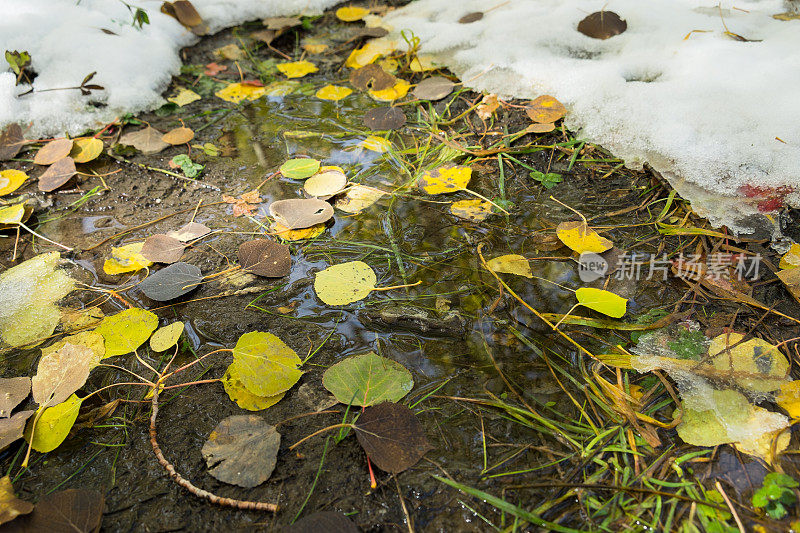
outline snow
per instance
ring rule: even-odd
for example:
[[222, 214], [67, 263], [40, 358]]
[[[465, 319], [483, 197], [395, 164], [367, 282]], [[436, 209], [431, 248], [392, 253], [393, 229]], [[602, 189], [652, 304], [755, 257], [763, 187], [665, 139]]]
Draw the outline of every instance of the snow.
[[[401, 30], [411, 30], [421, 41], [421, 52], [432, 54], [474, 89], [527, 99], [551, 93], [571, 109], [566, 124], [587, 140], [602, 145], [635, 169], [646, 162], [665, 176], [682, 196], [691, 200], [694, 209], [716, 224], [747, 232], [751, 229], [742, 218], [778, 206], [788, 190], [768, 191], [783, 186], [800, 189], [800, 115], [797, 111], [797, 97], [800, 81], [800, 20], [780, 21], [771, 17], [792, 8], [780, 0], [723, 0], [718, 8], [718, 0], [559, 0], [497, 0], [488, 4], [485, 0], [419, 0], [383, 18], [398, 37]], [[629, 23], [626, 33], [605, 40], [595, 40], [576, 32], [577, 23], [589, 13], [603, 9], [614, 11]], [[457, 20], [474, 10], [486, 13], [482, 20], [462, 25]], [[730, 31], [757, 42], [740, 42], [725, 35], [725, 24]], [[792, 190], [785, 199], [797, 206], [800, 195]]]
[[[91, 96], [84, 96], [77, 90], [38, 92], [23, 96], [17, 95], [30, 89], [29, 85], [15, 86], [15, 75], [9, 71], [0, 73], [0, 127], [12, 121], [31, 126], [26, 136], [77, 135], [88, 129], [100, 127], [122, 114], [152, 109], [164, 104], [161, 93], [165, 90], [172, 76], [178, 73], [181, 65], [178, 53], [181, 48], [196, 42], [198, 38], [172, 18], [160, 12], [161, 0], [130, 0], [129, 5], [146, 9], [150, 22], [140, 29], [132, 25], [132, 15], [120, 0], [0, 0], [0, 50], [28, 51], [32, 58], [32, 68], [37, 74], [32, 87], [36, 90], [78, 86], [89, 72], [98, 72], [90, 83], [102, 85], [105, 91], [94, 91]], [[192, 0], [194, 5], [212, 32], [247, 21], [265, 17], [317, 13], [339, 0]], [[116, 35], [106, 34], [103, 29], [113, 31]]]

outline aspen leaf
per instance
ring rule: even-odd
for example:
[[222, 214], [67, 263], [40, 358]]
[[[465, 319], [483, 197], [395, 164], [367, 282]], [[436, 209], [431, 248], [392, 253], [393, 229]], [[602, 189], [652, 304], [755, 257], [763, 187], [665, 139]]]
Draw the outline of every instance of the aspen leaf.
[[406, 121], [405, 113], [400, 109], [396, 107], [379, 107], [366, 110], [363, 121], [365, 125], [372, 130], [393, 130], [398, 129], [404, 125]]
[[775, 399], [776, 403], [787, 412], [792, 419], [800, 419], [800, 380], [794, 380], [792, 381], [781, 384], [779, 393]]
[[222, 379], [223, 386], [230, 399], [236, 403], [240, 408], [252, 411], [258, 411], [266, 409], [277, 403], [285, 396], [285, 391], [272, 396], [258, 396], [249, 391], [240, 380], [241, 365], [235, 365], [231, 364], [228, 368]]
[[323, 100], [336, 101], [343, 99], [352, 93], [352, 89], [347, 87], [331, 85], [329, 84], [318, 90], [315, 94], [316, 97]]
[[133, 146], [146, 155], [158, 153], [170, 146], [162, 140], [163, 133], [149, 126], [137, 131], [127, 133], [121, 136], [119, 140], [120, 144]]
[[326, 199], [342, 191], [345, 187], [347, 183], [347, 176], [338, 170], [330, 170], [318, 173], [304, 181], [304, 189], [307, 194], [311, 196], [318, 197], [322, 199]]
[[283, 163], [279, 169], [282, 175], [290, 179], [305, 179], [311, 177], [319, 171], [320, 167], [320, 163], [318, 160], [309, 158], [293, 158], [295, 159], [290, 159]]
[[179, 261], [184, 252], [185, 246], [181, 241], [172, 237], [162, 234], [152, 235], [146, 239], [140, 251], [141, 256], [149, 261], [170, 264]]
[[265, 87], [241, 83], [233, 83], [216, 92], [215, 95], [220, 98], [226, 101], [237, 104], [245, 100], [254, 100], [259, 98], [267, 92], [267, 88]]
[[280, 339], [271, 333], [256, 331], [242, 334], [233, 350], [233, 361], [228, 370], [239, 379], [246, 389], [255, 395], [264, 397], [277, 395], [286, 391], [294, 385], [299, 380], [303, 372], [296, 368], [302, 363], [297, 354]]
[[529, 278], [533, 277], [529, 261], [523, 256], [515, 254], [509, 254], [493, 258], [487, 261], [487, 266], [493, 271], [499, 273], [505, 273], [517, 275]]
[[373, 136], [369, 136], [362, 141], [357, 145], [363, 148], [377, 153], [385, 153], [391, 149], [392, 143], [386, 139], [381, 137]]
[[308, 199], [294, 199], [280, 200], [272, 203], [269, 208], [271, 216], [279, 223], [285, 227], [292, 230], [306, 228], [323, 223], [330, 219], [333, 215], [333, 209], [331, 205], [325, 201], [314, 198]]
[[156, 352], [162, 352], [176, 345], [185, 328], [184, 322], [177, 321], [160, 328], [154, 332], [149, 341], [150, 348]]
[[193, 222], [189, 222], [177, 230], [172, 230], [167, 232], [166, 235], [182, 242], [188, 242], [204, 236], [210, 233], [211, 229], [201, 223]]
[[323, 302], [329, 305], [344, 305], [358, 301], [366, 297], [375, 287], [377, 280], [375, 273], [369, 265], [359, 260], [334, 265], [316, 273], [314, 283], [314, 288], [317, 295]]
[[21, 223], [26, 213], [24, 201], [23, 202], [0, 208], [0, 224], [4, 224], [11, 225]]
[[158, 317], [152, 312], [138, 308], [130, 308], [111, 316], [106, 317], [94, 331], [104, 337], [107, 357], [122, 355], [133, 352], [146, 342], [158, 326]]
[[19, 124], [15, 123], [11, 123], [6, 126], [0, 134], [0, 161], [7, 161], [17, 156], [26, 142], [22, 134], [22, 130]]
[[279, 63], [275, 67], [288, 78], [298, 78], [303, 77], [310, 73], [317, 72], [318, 68], [312, 63], [305, 60], [300, 61]]
[[424, 80], [417, 85], [412, 92], [418, 99], [435, 101], [443, 99], [453, 91], [455, 84], [448, 79], [442, 76], [434, 76]]
[[61, 138], [49, 142], [39, 149], [34, 158], [33, 162], [38, 165], [50, 165], [63, 158], [69, 155], [73, 146], [73, 142], [71, 139]]
[[618, 14], [612, 11], [598, 11], [587, 16], [578, 23], [577, 30], [588, 37], [604, 40], [620, 34], [626, 31], [627, 27], [627, 22], [621, 18]]
[[185, 88], [180, 88], [174, 96], [167, 98], [167, 100], [181, 107], [182, 107], [202, 98], [199, 94], [189, 89]]
[[563, 243], [574, 251], [580, 254], [587, 252], [601, 253], [610, 249], [613, 247], [613, 243], [609, 240], [602, 237], [587, 225], [585, 221], [573, 221], [563, 222], [558, 225], [556, 229], [556, 233], [558, 237]]
[[347, 22], [352, 22], [360, 20], [370, 13], [370, 10], [361, 7], [351, 6], [343, 7], [336, 10], [335, 14], [338, 19]]
[[58, 350], [43, 356], [39, 362], [36, 375], [31, 380], [33, 400], [41, 406], [49, 406], [62, 403], [81, 387], [85, 384], [91, 370], [98, 362], [93, 350], [87, 346], [65, 343], [63, 347]]
[[141, 252], [145, 242], [143, 241], [117, 247], [112, 247], [111, 257], [105, 260], [103, 268], [105, 273], [111, 275], [115, 275], [129, 272], [133, 272], [152, 265], [153, 263], [144, 257]]
[[381, 90], [390, 88], [394, 86], [396, 82], [396, 78], [384, 70], [381, 66], [374, 64], [368, 64], [368, 65], [358, 68], [352, 72], [349, 78], [350, 83], [356, 88], [363, 91], [372, 90]]
[[296, 229], [292, 230], [277, 222], [274, 222], [269, 229], [279, 238], [289, 241], [295, 241], [315, 238], [323, 233], [326, 227], [324, 223], [314, 225], [307, 228]]
[[264, 277], [282, 277], [288, 275], [291, 269], [291, 258], [288, 246], [266, 239], [255, 239], [241, 244], [238, 250], [238, 256], [240, 264], [243, 270], [249, 273]]
[[553, 123], [562, 118], [566, 115], [566, 108], [554, 97], [547, 95], [543, 95], [530, 102], [526, 108], [526, 112], [533, 122], [545, 124]]
[[178, 127], [169, 131], [162, 136], [163, 141], [171, 145], [179, 145], [188, 143], [193, 139], [195, 135], [194, 131], [186, 127]]
[[432, 171], [425, 171], [418, 181], [418, 186], [425, 192], [432, 195], [456, 192], [466, 188], [471, 178], [472, 168], [467, 166], [446, 165], [438, 168]]
[[384, 471], [396, 474], [408, 469], [419, 461], [425, 453], [432, 448], [419, 421], [411, 410], [403, 405], [387, 402], [366, 408], [354, 425], [357, 439], [374, 465]]
[[25, 432], [25, 438], [37, 452], [47, 453], [56, 449], [67, 437], [76, 420], [83, 400], [74, 394], [65, 401], [51, 407], [40, 408], [35, 417], [35, 428], [31, 422]]
[[258, 416], [252, 415], [233, 415], [222, 420], [211, 433], [202, 450], [202, 454], [208, 466], [210, 475], [223, 482], [247, 488], [253, 488], [267, 480], [274, 470], [280, 445], [280, 435], [275, 428]]
[[800, 244], [796, 243], [793, 243], [790, 248], [781, 258], [779, 264], [779, 269], [788, 269], [795, 268], [800, 266]]
[[26, 398], [27, 398], [31, 391], [31, 378], [25, 376], [20, 377], [8, 378], [0, 378], [0, 391], [4, 391], [0, 395], [0, 418], [6, 418], [10, 416], [13, 409]]
[[450, 210], [452, 214], [460, 218], [475, 222], [479, 222], [485, 220], [492, 212], [493, 207], [491, 203], [480, 199], [469, 199], [457, 201], [450, 205]]
[[11, 193], [18, 189], [28, 178], [28, 175], [24, 172], [12, 169], [9, 169], [0, 171], [0, 197]]
[[372, 205], [387, 194], [375, 188], [362, 185], [355, 185], [348, 188], [343, 195], [336, 199], [335, 204], [336, 208], [348, 213], [357, 213]]
[[430, 55], [418, 55], [410, 62], [409, 66], [410, 70], [414, 72], [425, 72], [435, 70], [439, 67], [434, 63], [434, 57]]
[[101, 139], [90, 137], [81, 137], [73, 140], [73, 146], [69, 154], [76, 163], [87, 163], [97, 158], [103, 152], [103, 143]]
[[156, 301], [168, 301], [184, 295], [196, 289], [200, 284], [203, 277], [201, 271], [197, 266], [184, 262], [176, 262], [150, 275], [139, 284], [138, 288], [149, 298]]
[[576, 290], [575, 294], [579, 304], [614, 318], [621, 318], [626, 312], [627, 299], [608, 291], [589, 287], [583, 287]]
[[77, 172], [74, 161], [71, 157], [67, 156], [53, 163], [44, 173], [39, 176], [38, 181], [39, 189], [44, 192], [50, 192], [60, 187], [68, 182]]
[[790, 363], [777, 347], [762, 339], [753, 338], [743, 342], [744, 336], [738, 333], [725, 333], [713, 338], [708, 349], [708, 357], [714, 368], [723, 372], [730, 372], [734, 381], [744, 390], [762, 393], [771, 392], [778, 389], [784, 384], [790, 368]]
[[68, 336], [57, 342], [41, 349], [43, 359], [60, 350], [68, 344], [85, 347], [91, 350], [93, 358], [93, 366], [96, 366], [105, 356], [105, 342], [103, 337], [94, 331], [82, 331], [72, 335]]
[[[26, 410], [15, 413], [9, 418], [0, 418], [0, 451], [2, 451], [15, 442], [23, 437], [25, 427], [27, 420], [36, 412], [32, 410]], [[2, 511], [0, 511], [0, 516], [2, 515]]]
[[402, 79], [398, 79], [394, 86], [383, 90], [371, 90], [367, 92], [374, 100], [385, 102], [390, 102], [406, 96], [411, 86], [409, 83]]
[[9, 522], [18, 516], [28, 514], [34, 510], [34, 506], [32, 503], [16, 498], [10, 477], [7, 475], [0, 479], [0, 525]]
[[398, 402], [412, 390], [414, 383], [411, 373], [402, 365], [392, 360], [378, 355], [373, 352], [369, 352], [349, 357], [329, 367], [323, 375], [323, 385], [339, 402], [356, 406], [368, 406], [386, 402]]
[[346, 60], [345, 67], [357, 69], [361, 68], [375, 62], [380, 57], [391, 54], [397, 48], [397, 42], [384, 38], [377, 38], [369, 41], [360, 48], [353, 50]]

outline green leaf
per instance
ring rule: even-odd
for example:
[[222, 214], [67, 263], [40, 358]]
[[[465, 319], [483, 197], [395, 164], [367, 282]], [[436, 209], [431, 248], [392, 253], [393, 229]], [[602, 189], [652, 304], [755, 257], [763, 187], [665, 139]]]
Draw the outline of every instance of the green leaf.
[[320, 163], [318, 160], [307, 158], [297, 158], [286, 161], [280, 168], [281, 175], [291, 179], [305, 179], [315, 174], [320, 169]]
[[26, 51], [18, 52], [20, 51], [13, 51], [5, 50], [5, 59], [14, 73], [19, 76], [22, 70], [32, 63], [30, 54]]
[[180, 154], [173, 157], [172, 163], [180, 167], [185, 176], [189, 178], [194, 178], [200, 175], [205, 166], [203, 165], [195, 163], [185, 154]]
[[323, 385], [341, 403], [359, 406], [369, 406], [384, 402], [397, 402], [405, 396], [412, 390], [414, 382], [410, 372], [402, 365], [390, 359], [382, 357], [372, 352], [368, 352], [347, 358], [330, 367], [323, 375]]
[[594, 288], [584, 287], [576, 290], [575, 294], [579, 304], [614, 318], [621, 318], [626, 312], [626, 305], [628, 300], [617, 295], [611, 292]]
[[138, 308], [131, 308], [114, 315], [105, 318], [95, 331], [105, 338], [106, 353], [104, 357], [109, 357], [126, 354], [134, 351], [147, 341], [158, 326], [158, 317], [152, 312]]
[[57, 448], [67, 437], [77, 418], [80, 407], [83, 400], [74, 394], [65, 401], [59, 404], [37, 411], [35, 418], [35, 427], [31, 421], [25, 435], [26, 440], [31, 443], [32, 448], [41, 453], [47, 453]]
[[529, 173], [530, 177], [535, 180], [540, 182], [546, 189], [550, 189], [563, 180], [562, 175], [555, 173], [544, 173], [537, 171], [533, 171]]
[[259, 396], [252, 393], [245, 387], [240, 378], [240, 373], [243, 366], [233, 363], [228, 368], [222, 379], [223, 386], [230, 399], [236, 403], [240, 408], [252, 411], [257, 411], [265, 409], [275, 404], [284, 397], [285, 391], [273, 396]]
[[303, 372], [297, 369], [302, 362], [294, 351], [276, 336], [270, 333], [254, 331], [241, 336], [233, 350], [234, 360], [228, 371], [239, 379], [246, 389], [254, 395], [262, 397], [275, 396], [288, 390], [299, 380]]

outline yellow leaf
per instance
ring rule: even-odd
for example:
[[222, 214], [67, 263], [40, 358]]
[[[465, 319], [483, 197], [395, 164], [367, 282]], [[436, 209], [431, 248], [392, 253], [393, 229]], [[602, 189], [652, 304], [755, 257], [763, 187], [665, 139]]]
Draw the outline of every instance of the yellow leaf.
[[471, 178], [472, 167], [464, 166], [443, 166], [431, 171], [427, 171], [419, 178], [418, 183], [419, 187], [425, 192], [432, 195], [456, 192], [466, 188]]
[[385, 58], [378, 60], [376, 64], [382, 68], [386, 72], [390, 74], [396, 74], [400, 66], [398, 61], [392, 58]]
[[413, 72], [422, 72], [435, 70], [438, 68], [434, 63], [434, 57], [429, 55], [417, 55], [411, 62], [409, 66]]
[[370, 10], [361, 7], [350, 6], [338, 8], [335, 13], [337, 18], [343, 21], [347, 22], [351, 22], [360, 20], [370, 13]]
[[5, 207], [0, 209], [0, 224], [18, 224], [23, 220], [25, 213], [25, 202], [20, 203]]
[[532, 278], [532, 274], [529, 261], [523, 256], [515, 254], [509, 254], [496, 257], [487, 261], [487, 266], [493, 271], [499, 273], [506, 273]]
[[775, 399], [776, 403], [787, 412], [792, 419], [796, 419], [800, 418], [800, 380], [795, 380], [781, 384], [780, 388], [780, 392]]
[[562, 222], [557, 226], [556, 231], [558, 237], [564, 244], [579, 254], [586, 252], [601, 253], [612, 248], [613, 244], [610, 240], [603, 238], [587, 225], [586, 221], [576, 221]]
[[455, 202], [450, 206], [451, 213], [457, 217], [472, 221], [479, 222], [486, 219], [492, 212], [493, 205], [486, 201], [479, 199], [469, 199]]
[[73, 335], [65, 337], [60, 341], [50, 346], [41, 349], [42, 359], [49, 355], [62, 349], [68, 344], [75, 346], [83, 346], [89, 348], [93, 354], [95, 366], [105, 357], [106, 351], [104, 338], [99, 334], [94, 331], [84, 331]]
[[276, 65], [276, 68], [288, 78], [296, 78], [303, 77], [310, 73], [317, 72], [318, 68], [312, 63], [303, 59], [303, 61], [289, 62], [280, 63]]
[[222, 379], [223, 386], [230, 399], [236, 403], [240, 408], [252, 411], [257, 411], [265, 409], [275, 404], [285, 396], [285, 391], [272, 396], [259, 396], [249, 391], [240, 380], [240, 367], [236, 364], [231, 364]]
[[242, 334], [233, 350], [233, 362], [228, 370], [235, 376], [249, 392], [257, 396], [266, 397], [279, 395], [293, 386], [302, 376], [303, 372], [297, 368], [302, 362], [294, 351], [279, 338], [273, 334], [264, 332], [255, 331]]
[[274, 222], [271, 227], [271, 231], [277, 236], [284, 240], [293, 241], [309, 239], [314, 238], [320, 235], [324, 232], [326, 227], [325, 223], [316, 224], [307, 228], [297, 229], [289, 229], [285, 226], [277, 222]]
[[[77, 418], [82, 401], [73, 393], [66, 401], [43, 410], [40, 408], [31, 419], [25, 433], [25, 438], [31, 445], [33, 449], [41, 453], [47, 453], [57, 448], [67, 437]], [[32, 425], [35, 418], [35, 426]]]
[[167, 98], [167, 100], [181, 107], [182, 107], [194, 101], [199, 100], [202, 98], [199, 94], [189, 89], [185, 88], [180, 88], [175, 96]]
[[292, 80], [284, 80], [270, 83], [264, 87], [264, 95], [268, 96], [279, 97], [285, 96], [291, 94], [300, 86], [300, 82]]
[[103, 143], [100, 139], [89, 137], [85, 137], [83, 138], [78, 138], [73, 140], [73, 146], [69, 154], [73, 159], [75, 163], [85, 163], [95, 159], [103, 152]]
[[154, 332], [149, 341], [150, 347], [154, 352], [162, 352], [175, 346], [180, 338], [184, 330], [184, 323], [180, 321], [176, 321], [176, 322], [160, 328]]
[[153, 263], [140, 254], [145, 241], [125, 245], [121, 247], [112, 247], [111, 257], [106, 260], [103, 268], [106, 274], [113, 275], [129, 272], [133, 272], [152, 265]]
[[322, 53], [329, 48], [328, 44], [320, 42], [310, 39], [306, 39], [301, 46], [306, 51], [310, 54], [314, 55]]
[[254, 100], [265, 94], [267, 89], [265, 87], [239, 83], [233, 83], [215, 93], [216, 96], [226, 101], [234, 103], [239, 103], [244, 100]]
[[374, 136], [369, 136], [357, 145], [365, 149], [379, 153], [384, 153], [388, 151], [392, 146], [391, 142], [386, 139], [380, 137]]
[[626, 312], [627, 299], [613, 293], [605, 290], [587, 287], [576, 289], [575, 294], [579, 304], [614, 318], [621, 318]]
[[343, 86], [327, 85], [317, 91], [315, 95], [322, 100], [337, 101], [346, 97], [352, 93], [352, 89]]
[[127, 354], [136, 350], [148, 339], [158, 326], [158, 317], [152, 312], [139, 308], [130, 308], [111, 316], [106, 317], [96, 329], [95, 332], [103, 336], [105, 343], [105, 357], [110, 357]]
[[397, 42], [384, 38], [377, 38], [369, 41], [362, 47], [352, 51], [345, 63], [345, 67], [357, 69], [365, 66], [374, 62], [381, 57], [392, 53], [397, 48]]
[[11, 193], [18, 189], [28, 178], [28, 175], [24, 172], [12, 169], [0, 171], [0, 197]]
[[317, 295], [323, 302], [329, 305], [344, 305], [358, 301], [366, 297], [375, 287], [377, 280], [375, 273], [369, 265], [359, 260], [334, 265], [315, 274], [314, 288]]
[[349, 213], [357, 213], [370, 206], [386, 194], [378, 189], [361, 185], [355, 185], [348, 188], [344, 195], [337, 199], [335, 203], [336, 208]]
[[793, 243], [790, 248], [781, 258], [779, 264], [779, 269], [788, 269], [795, 268], [800, 266], [800, 244]]
[[403, 97], [407, 94], [410, 88], [410, 84], [404, 80], [398, 79], [394, 86], [387, 89], [377, 91], [373, 90], [368, 91], [368, 94], [375, 100], [386, 102], [390, 102]]
[[781, 387], [784, 383], [789, 371], [790, 365], [786, 358], [777, 347], [760, 338], [753, 338], [743, 342], [744, 336], [738, 333], [723, 333], [712, 340], [708, 350], [708, 355], [714, 368], [724, 372], [729, 372], [736, 383], [745, 390], [762, 393], [774, 391]]

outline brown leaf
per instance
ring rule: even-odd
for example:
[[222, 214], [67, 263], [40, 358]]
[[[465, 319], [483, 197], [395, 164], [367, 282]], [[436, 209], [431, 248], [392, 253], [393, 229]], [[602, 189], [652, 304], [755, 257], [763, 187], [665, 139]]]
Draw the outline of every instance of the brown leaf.
[[9, 476], [0, 477], [0, 525], [13, 520], [18, 516], [27, 514], [33, 511], [34, 507], [32, 503], [19, 499], [16, 496]]
[[452, 81], [442, 76], [434, 76], [426, 79], [419, 83], [412, 92], [418, 99], [435, 101], [446, 97], [452, 92], [455, 85]]
[[329, 511], [324, 511], [311, 514], [291, 525], [285, 531], [285, 533], [317, 533], [321, 532], [338, 533], [358, 533], [359, 529], [349, 518], [337, 512]]
[[211, 229], [200, 223], [190, 222], [175, 231], [169, 231], [165, 234], [182, 242], [187, 242], [204, 236], [210, 233]]
[[367, 65], [352, 72], [349, 79], [350, 83], [356, 88], [363, 91], [371, 90], [380, 91], [394, 86], [397, 80], [394, 76], [388, 73], [375, 63]]
[[140, 254], [148, 260], [154, 262], [170, 264], [179, 261], [183, 254], [185, 245], [177, 239], [163, 234], [155, 234], [147, 238], [141, 250]]
[[589, 37], [604, 40], [622, 33], [626, 31], [627, 27], [627, 22], [621, 18], [617, 13], [610, 11], [599, 11], [589, 15], [579, 22], [577, 29], [579, 32]]
[[34, 158], [33, 163], [40, 165], [50, 165], [63, 158], [68, 156], [73, 146], [73, 141], [70, 139], [62, 138], [51, 141], [38, 150]]
[[92, 409], [85, 413], [79, 415], [71, 431], [72, 432], [86, 428], [92, 428], [99, 421], [110, 416], [116, 409], [123, 400], [119, 398], [112, 401]]
[[52, 406], [63, 402], [85, 384], [91, 370], [97, 361], [93, 350], [89, 346], [67, 343], [60, 349], [42, 357], [38, 364], [37, 373], [32, 379], [32, 391], [34, 401], [41, 406]]
[[54, 163], [38, 178], [39, 182], [39, 189], [44, 192], [50, 192], [60, 187], [68, 182], [77, 172], [73, 158], [67, 156], [60, 159]]
[[170, 145], [161, 139], [163, 134], [154, 128], [148, 126], [137, 131], [126, 133], [120, 137], [119, 142], [121, 144], [133, 146], [139, 150], [144, 154], [154, 154], [162, 151]]
[[36, 412], [33, 410], [27, 410], [16, 413], [10, 418], [4, 418], [0, 419], [0, 452], [18, 439], [22, 438], [26, 421], [29, 417]]
[[417, 463], [428, 450], [432, 449], [418, 420], [412, 411], [404, 405], [387, 402], [366, 408], [355, 423], [356, 434], [358, 441], [374, 464], [382, 470], [392, 473], [400, 473]]
[[262, 277], [282, 277], [289, 274], [291, 267], [291, 258], [288, 246], [265, 239], [255, 239], [244, 243], [239, 247], [238, 256], [240, 264], [245, 271]]
[[233, 212], [234, 216], [251, 215], [258, 207], [258, 205], [261, 201], [260, 194], [256, 189], [247, 193], [243, 194], [238, 198], [227, 195], [222, 196], [223, 200], [227, 203], [233, 204]]
[[273, 30], [261, 30], [259, 31], [255, 31], [250, 34], [251, 38], [261, 41], [267, 44], [269, 44], [274, 40], [277, 35], [277, 32]]
[[186, 127], [179, 127], [171, 130], [163, 135], [161, 139], [166, 143], [173, 145], [179, 145], [187, 143], [193, 139], [195, 135], [194, 131]]
[[499, 106], [499, 102], [496, 94], [488, 94], [483, 97], [480, 104], [476, 107], [476, 112], [482, 120], [487, 120], [492, 116]]
[[274, 427], [270, 425], [260, 417], [255, 415], [234, 415], [226, 418], [214, 429], [202, 449], [202, 454], [205, 459], [211, 475], [220, 481], [248, 488], [256, 487], [268, 479], [275, 467], [281, 437]]
[[555, 128], [555, 124], [551, 123], [533, 123], [524, 130], [529, 133], [547, 133], [553, 131]]
[[552, 123], [564, 117], [567, 111], [563, 104], [554, 97], [547, 95], [543, 95], [530, 102], [526, 107], [526, 112], [533, 122], [545, 124]]
[[16, 157], [26, 142], [23, 137], [20, 125], [16, 123], [12, 123], [7, 126], [0, 135], [0, 161], [6, 161]]
[[99, 531], [105, 506], [104, 496], [97, 491], [80, 489], [70, 489], [46, 495], [37, 503], [32, 513], [17, 519], [11, 525], [9, 532], [37, 533], [41, 532], [56, 533], [93, 533]]
[[475, 22], [482, 19], [484, 16], [484, 12], [473, 12], [465, 15], [460, 18], [458, 22], [464, 24]]
[[785, 286], [792, 296], [800, 303], [800, 268], [792, 268], [778, 271], [776, 274], [777, 276]]
[[333, 215], [333, 207], [328, 203], [318, 199], [288, 199], [274, 202], [270, 205], [270, 214], [278, 222], [290, 230], [306, 228], [318, 224], [323, 223], [330, 219]]
[[281, 30], [290, 28], [296, 26], [300, 25], [302, 21], [297, 17], [271, 17], [269, 18], [263, 19], [262, 23], [267, 29], [272, 30]]
[[31, 381], [29, 377], [23, 376], [24, 377], [4, 378], [0, 378], [0, 408], [0, 418], [5, 418], [11, 416], [11, 411], [30, 394], [31, 388]]
[[403, 111], [396, 107], [379, 107], [370, 109], [365, 113], [363, 121], [365, 125], [373, 131], [380, 130], [394, 130], [403, 126], [406, 121], [406, 117]]

